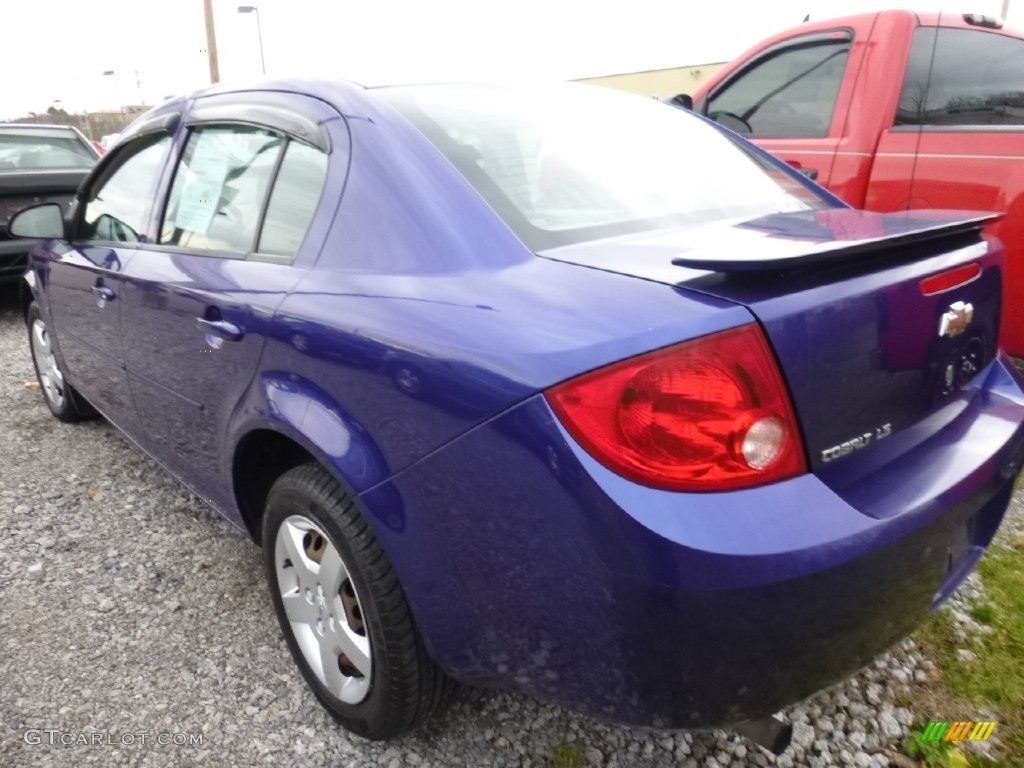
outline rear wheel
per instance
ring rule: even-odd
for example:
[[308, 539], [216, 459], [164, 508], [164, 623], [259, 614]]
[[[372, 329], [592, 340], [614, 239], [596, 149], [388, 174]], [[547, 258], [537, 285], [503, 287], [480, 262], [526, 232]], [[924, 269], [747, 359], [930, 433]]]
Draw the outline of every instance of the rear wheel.
[[328, 711], [349, 730], [370, 739], [388, 739], [416, 727], [432, 712], [444, 690], [444, 676], [427, 655], [397, 579], [375, 536], [353, 501], [329, 474], [316, 464], [308, 464], [286, 472], [272, 487], [266, 505], [263, 527], [263, 546], [266, 572], [275, 611], [293, 657], [310, 688]]
[[97, 412], [67, 382], [56, 355], [51, 334], [37, 303], [33, 302], [29, 307], [26, 317], [33, 363], [39, 383], [47, 405], [55, 417], [64, 422], [74, 422], [95, 416]]

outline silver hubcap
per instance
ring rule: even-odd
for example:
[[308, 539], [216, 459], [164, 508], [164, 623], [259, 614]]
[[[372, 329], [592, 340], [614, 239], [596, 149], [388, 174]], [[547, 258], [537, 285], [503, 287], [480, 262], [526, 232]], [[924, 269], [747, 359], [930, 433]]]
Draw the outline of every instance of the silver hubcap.
[[275, 561], [277, 584], [292, 633], [307, 663], [328, 690], [346, 704], [358, 704], [369, 692], [372, 669], [372, 651], [363, 620], [362, 607], [347, 569], [337, 549], [326, 535], [314, 522], [300, 515], [292, 515], [284, 521], [277, 533], [275, 547]]
[[32, 344], [32, 351], [42, 389], [46, 398], [55, 409], [59, 409], [63, 406], [65, 399], [65, 387], [63, 377], [59, 369], [49, 338], [45, 323], [40, 318], [33, 321], [31, 336]]

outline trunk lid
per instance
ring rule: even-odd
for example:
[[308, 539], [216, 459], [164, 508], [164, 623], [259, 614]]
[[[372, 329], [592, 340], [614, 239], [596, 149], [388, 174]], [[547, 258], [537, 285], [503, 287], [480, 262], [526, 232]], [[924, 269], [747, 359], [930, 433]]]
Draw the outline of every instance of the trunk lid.
[[791, 394], [812, 471], [832, 465], [919, 421], [951, 402], [996, 354], [1001, 308], [1002, 247], [980, 237], [980, 227], [995, 215], [964, 212], [922, 211], [883, 214], [846, 209], [769, 215], [755, 220], [723, 222], [579, 244], [542, 252], [542, 256], [669, 284], [742, 304], [754, 314], [770, 340]]

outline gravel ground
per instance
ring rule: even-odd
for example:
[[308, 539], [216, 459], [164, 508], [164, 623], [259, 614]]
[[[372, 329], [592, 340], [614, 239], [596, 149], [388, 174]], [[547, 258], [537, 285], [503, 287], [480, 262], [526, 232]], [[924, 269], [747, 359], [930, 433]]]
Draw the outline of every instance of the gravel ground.
[[[67, 426], [51, 418], [38, 390], [25, 388], [33, 374], [14, 292], [0, 292], [0, 548], [0, 766], [292, 766], [565, 766], [766, 766], [774, 761], [748, 742], [730, 733], [652, 732], [597, 723], [561, 708], [520, 696], [463, 689], [420, 733], [389, 744], [370, 743], [339, 730], [320, 708], [295, 671], [273, 617], [256, 547], [187, 492], [103, 421]], [[912, 721], [910, 685], [928, 679], [932, 664], [907, 640], [858, 675], [783, 713], [795, 725], [793, 746], [773, 763], [780, 766], [885, 766]], [[951, 608], [967, 616], [961, 603], [981, 586], [974, 579]], [[1022, 499], [1018, 494], [1012, 512], [1018, 527], [1024, 519]]]

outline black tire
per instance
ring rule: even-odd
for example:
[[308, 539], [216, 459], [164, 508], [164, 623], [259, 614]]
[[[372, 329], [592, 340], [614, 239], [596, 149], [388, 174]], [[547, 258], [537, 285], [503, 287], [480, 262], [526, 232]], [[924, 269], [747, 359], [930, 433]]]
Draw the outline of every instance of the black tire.
[[[95, 409], [68, 383], [60, 362], [50, 330], [36, 302], [31, 302], [26, 315], [26, 322], [33, 365], [44, 399], [52, 414], [62, 422], [71, 423], [93, 418], [98, 415]], [[50, 360], [50, 370], [44, 363], [44, 371], [40, 370], [41, 361]]]
[[[430, 715], [446, 691], [445, 677], [426, 652], [395, 573], [356, 503], [323, 468], [313, 462], [287, 471], [272, 486], [266, 503], [262, 531], [265, 569], [275, 612], [293, 658], [320, 703], [347, 729], [365, 738], [377, 740], [392, 738], [416, 728]], [[296, 623], [308, 650], [304, 652], [284, 606], [285, 591], [294, 609], [296, 598], [304, 593], [310, 606], [301, 605], [301, 609], [321, 618], [331, 615], [331, 632], [342, 633], [340, 613], [336, 631], [330, 605], [338, 605], [330, 592], [319, 591], [320, 598], [311, 598], [302, 586], [314, 574], [319, 589], [320, 562], [306, 558], [331, 546], [336, 550], [352, 590], [342, 581], [337, 595], [355, 602], [355, 608], [346, 608], [345, 628], [361, 630], [369, 643], [368, 659], [373, 663], [364, 699], [355, 703], [345, 702], [325, 684], [306, 656], [324, 634], [324, 623], [316, 619]], [[294, 541], [300, 518], [313, 525], [302, 539], [303, 568], [293, 570], [285, 541]], [[343, 654], [337, 660], [346, 684], [363, 685], [364, 677]], [[325, 534], [326, 543], [314, 537]]]

